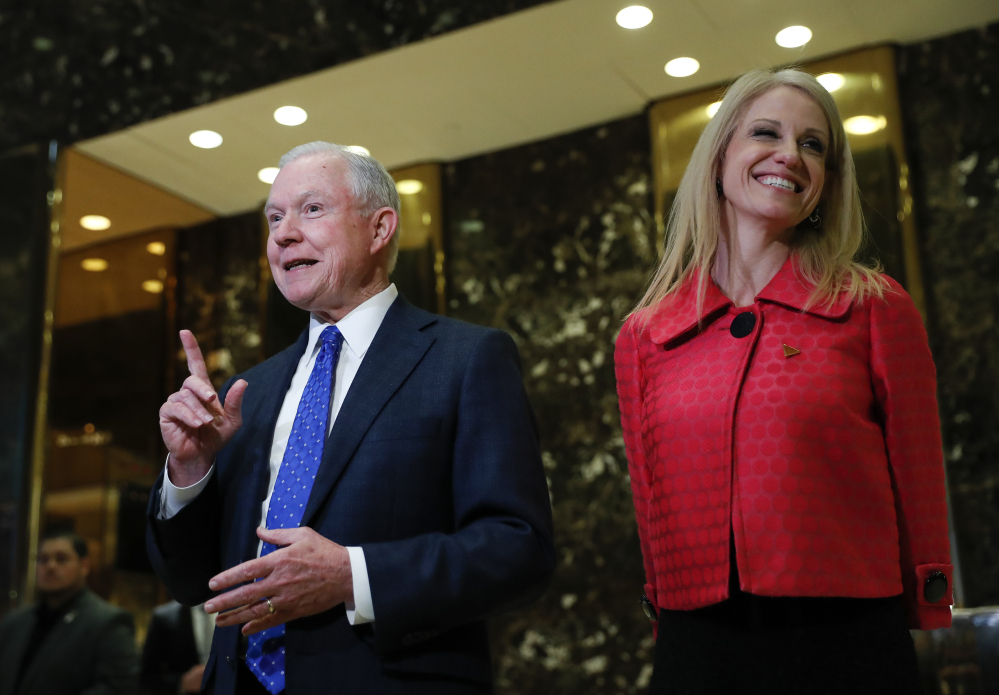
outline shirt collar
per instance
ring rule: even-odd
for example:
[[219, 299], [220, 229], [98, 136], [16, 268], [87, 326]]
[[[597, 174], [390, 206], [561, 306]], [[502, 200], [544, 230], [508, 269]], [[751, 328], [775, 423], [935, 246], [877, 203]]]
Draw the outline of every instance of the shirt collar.
[[[700, 276], [699, 271], [694, 271], [673, 296], [652, 311], [649, 334], [655, 344], [664, 344], [696, 328], [699, 323], [733, 304], [711, 278], [707, 281], [702, 309], [699, 316], [696, 307], [697, 286]], [[802, 278], [793, 255], [788, 258], [774, 277], [756, 297], [757, 302], [763, 301], [782, 305], [803, 312], [815, 285]], [[850, 308], [852, 301], [842, 293], [832, 305], [820, 302], [809, 307], [807, 313], [830, 319], [841, 319]]]
[[[355, 358], [363, 358], [390, 307], [398, 296], [398, 291], [393, 282], [389, 287], [357, 306], [335, 324], [342, 335], [346, 346]], [[310, 315], [309, 334], [310, 356], [315, 350], [322, 332], [329, 324], [318, 320], [314, 315]]]

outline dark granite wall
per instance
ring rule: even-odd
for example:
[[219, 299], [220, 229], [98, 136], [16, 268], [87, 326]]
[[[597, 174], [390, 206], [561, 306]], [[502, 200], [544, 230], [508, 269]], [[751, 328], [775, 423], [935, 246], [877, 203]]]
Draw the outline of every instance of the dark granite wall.
[[626, 693], [649, 682], [652, 632], [638, 605], [644, 580], [616, 398], [612, 347], [623, 318], [637, 299], [654, 258], [650, 152], [647, 117], [640, 115], [592, 129], [455, 163], [446, 168], [444, 202], [450, 240], [450, 316], [508, 330], [519, 344], [529, 396], [537, 414], [553, 506], [559, 561], [552, 587], [537, 605], [493, 623], [498, 688], [500, 693]]
[[22, 575], [25, 504], [29, 476], [42, 336], [45, 271], [49, 242], [46, 194], [53, 187], [46, 149], [30, 147], [0, 157], [0, 205], [4, 211], [4, 232], [0, 239], [0, 615], [14, 604]]
[[97, 136], [168, 114], [417, 41], [543, 3], [549, 0], [284, 0], [280, 2], [248, 0], [8, 0], [0, 10], [0, 152], [22, 143], [57, 139], [66, 142]]
[[[265, 358], [261, 326], [260, 259], [263, 252], [261, 213], [255, 212], [220, 219], [179, 231], [177, 237], [177, 329], [190, 329], [197, 339], [214, 385], [218, 388], [230, 377], [251, 367]], [[177, 349], [174, 375], [174, 388], [178, 388], [189, 374], [177, 336], [171, 335], [170, 340]]]
[[938, 372], [940, 403], [953, 514], [967, 606], [999, 605], [999, 77], [999, 23], [989, 27], [899, 49], [900, 87], [930, 314], [930, 337]]

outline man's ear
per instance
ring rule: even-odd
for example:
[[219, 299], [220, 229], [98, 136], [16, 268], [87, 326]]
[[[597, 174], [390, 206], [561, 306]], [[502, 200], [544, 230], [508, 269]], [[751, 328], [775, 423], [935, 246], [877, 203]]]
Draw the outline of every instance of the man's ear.
[[87, 578], [92, 568], [92, 564], [91, 557], [88, 555], [87, 557], [81, 558], [81, 571], [84, 578]]
[[383, 207], [374, 212], [371, 217], [371, 224], [372, 238], [370, 250], [373, 255], [387, 246], [391, 240], [394, 233], [398, 233], [399, 215], [392, 207]]

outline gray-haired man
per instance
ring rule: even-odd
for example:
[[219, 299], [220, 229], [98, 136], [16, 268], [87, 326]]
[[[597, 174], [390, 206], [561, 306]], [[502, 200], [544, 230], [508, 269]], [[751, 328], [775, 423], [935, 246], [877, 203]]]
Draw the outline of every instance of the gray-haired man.
[[150, 551], [156, 570], [178, 600], [221, 613], [205, 677], [216, 693], [254, 692], [447, 693], [489, 692], [490, 672], [485, 617], [532, 600], [542, 592], [554, 567], [551, 514], [534, 421], [523, 387], [516, 348], [507, 334], [432, 315], [409, 305], [388, 280], [396, 254], [399, 201], [389, 174], [374, 160], [329, 143], [309, 143], [286, 154], [264, 211], [270, 228], [266, 254], [278, 289], [293, 304], [311, 312], [310, 325], [294, 346], [231, 381], [216, 395], [192, 334], [181, 331], [192, 375], [160, 410], [161, 431], [171, 456], [151, 501]]

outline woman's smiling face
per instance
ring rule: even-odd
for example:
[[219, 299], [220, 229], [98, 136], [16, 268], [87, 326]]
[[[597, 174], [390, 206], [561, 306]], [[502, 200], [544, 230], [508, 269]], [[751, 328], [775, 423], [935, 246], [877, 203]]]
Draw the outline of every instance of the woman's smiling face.
[[793, 228], [807, 217], [820, 201], [825, 182], [826, 156], [830, 141], [829, 128], [821, 108], [803, 91], [790, 87], [778, 87], [760, 96], [751, 104], [738, 125], [726, 150], [720, 173], [725, 200], [731, 207], [736, 222], [784, 230]]

